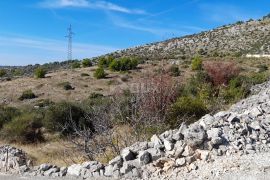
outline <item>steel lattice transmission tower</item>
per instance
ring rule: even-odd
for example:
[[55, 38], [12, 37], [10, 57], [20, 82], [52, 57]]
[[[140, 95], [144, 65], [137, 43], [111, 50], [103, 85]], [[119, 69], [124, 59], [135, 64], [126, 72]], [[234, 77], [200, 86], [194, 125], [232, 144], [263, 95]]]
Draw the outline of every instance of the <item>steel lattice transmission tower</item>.
[[70, 25], [68, 29], [66, 30], [68, 30], [68, 34], [65, 36], [68, 40], [68, 45], [67, 56], [67, 60], [72, 60], [72, 41], [74, 33], [72, 31], [72, 26]]

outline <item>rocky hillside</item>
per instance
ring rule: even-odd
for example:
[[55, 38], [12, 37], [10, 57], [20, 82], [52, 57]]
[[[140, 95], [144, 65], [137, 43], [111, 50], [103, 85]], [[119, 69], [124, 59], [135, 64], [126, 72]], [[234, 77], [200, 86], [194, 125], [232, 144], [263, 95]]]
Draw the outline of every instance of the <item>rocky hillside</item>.
[[[192, 57], [197, 54], [208, 57], [223, 56], [239, 56], [249, 54], [270, 54], [270, 16], [266, 16], [258, 20], [250, 20], [246, 22], [240, 21], [234, 24], [226, 25], [209, 31], [205, 31], [197, 34], [176, 38], [175, 38], [160, 42], [148, 44], [140, 46], [117, 51], [103, 56], [111, 55], [115, 57], [132, 56], [140, 57], [144, 60], [177, 59], [184, 59]], [[15, 74], [20, 75], [25, 75], [27, 76], [32, 75], [34, 69], [41, 65], [31, 65], [19, 67], [12, 67], [2, 66], [0, 65], [0, 69], [7, 69], [9, 75]], [[51, 71], [55, 70], [71, 68], [72, 63], [78, 60], [68, 61], [48, 63], [41, 66]], [[95, 57], [92, 59], [94, 63], [101, 57]]]
[[[269, 173], [269, 162], [263, 157], [270, 157], [270, 81], [252, 88], [255, 95], [249, 97], [232, 106], [229, 110], [220, 112], [214, 115], [208, 114], [195, 123], [188, 126], [183, 123], [179, 129], [167, 131], [160, 135], [154, 135], [149, 142], [138, 142], [122, 150], [120, 155], [111, 160], [107, 165], [96, 161], [92, 161], [61, 168], [50, 164], [44, 164], [35, 167], [31, 167], [31, 162], [27, 160], [27, 156], [21, 151], [9, 146], [0, 147], [1, 170], [8, 168], [9, 172], [18, 173], [25, 176], [45, 176], [49, 177], [64, 176], [72, 176], [86, 178], [98, 178], [102, 179], [106, 178], [141, 179], [220, 179], [229, 178], [232, 173], [242, 177], [242, 175], [251, 177], [255, 177], [256, 173], [263, 172], [265, 174], [257, 174], [261, 176]], [[245, 174], [246, 171], [255, 173], [253, 174]]]
[[222, 56], [227, 55], [238, 56], [248, 54], [257, 54], [259, 53], [270, 54], [270, 35], [270, 23], [269, 18], [265, 17], [261, 20], [252, 20], [245, 22], [238, 22], [234, 24], [225, 26], [215, 29], [208, 31], [202, 32], [198, 34], [175, 38], [161, 42], [149, 44], [116, 52], [111, 54], [117, 57], [126, 56], [141, 56], [150, 59], [159, 59], [163, 58], [172, 59], [176, 59], [190, 57], [194, 56], [196, 54], [207, 56]]

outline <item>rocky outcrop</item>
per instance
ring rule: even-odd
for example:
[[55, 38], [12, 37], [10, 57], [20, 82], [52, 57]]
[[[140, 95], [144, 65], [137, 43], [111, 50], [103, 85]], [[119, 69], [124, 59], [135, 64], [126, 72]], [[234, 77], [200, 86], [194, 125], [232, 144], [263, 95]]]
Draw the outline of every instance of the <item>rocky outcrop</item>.
[[[270, 152], [270, 81], [259, 86], [254, 86], [253, 91], [258, 93], [233, 105], [228, 111], [223, 111], [213, 115], [207, 114], [194, 124], [188, 125], [182, 124], [179, 129], [171, 130], [165, 132], [160, 135], [154, 135], [149, 142], [138, 142], [122, 150], [120, 155], [111, 160], [107, 165], [102, 164], [96, 161], [91, 161], [80, 164], [75, 164], [68, 167], [58, 167], [48, 164], [43, 164], [39, 166], [30, 168], [23, 152], [8, 146], [10, 157], [9, 167], [21, 174], [35, 176], [39, 175], [44, 176], [75, 176], [85, 178], [89, 178], [93, 177], [98, 178], [111, 178], [136, 179], [140, 178], [147, 179], [160, 179], [165, 174], [170, 171], [179, 171], [184, 168], [189, 172], [199, 170], [206, 162], [214, 161], [217, 157], [226, 156], [230, 156], [234, 154], [243, 155], [255, 154], [265, 152]], [[5, 157], [6, 151], [4, 147], [0, 149], [0, 155], [2, 162], [5, 162]]]
[[145, 58], [154, 60], [163, 58], [168, 59], [175, 60], [184, 59], [187, 57], [193, 57], [195, 53], [204, 56], [236, 55], [244, 55], [248, 53], [253, 54], [270, 54], [269, 34], [270, 26], [269, 19], [262, 20], [253, 20], [246, 22], [240, 22], [233, 24], [224, 26], [211, 30], [202, 32], [197, 34], [185, 36], [183, 37], [170, 39], [165, 41], [154, 43], [118, 51], [111, 54], [116, 57], [129, 56], [141, 56]]

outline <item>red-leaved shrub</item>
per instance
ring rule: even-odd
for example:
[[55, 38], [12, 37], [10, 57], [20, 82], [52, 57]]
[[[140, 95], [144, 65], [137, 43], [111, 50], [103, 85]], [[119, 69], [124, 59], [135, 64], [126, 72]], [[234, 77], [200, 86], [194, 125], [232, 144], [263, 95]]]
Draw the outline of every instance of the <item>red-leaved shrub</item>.
[[219, 62], [221, 61], [216, 62], [210, 61], [206, 61], [205, 63], [204, 61], [203, 67], [206, 72], [210, 78], [212, 82], [215, 86], [226, 85], [227, 85], [230, 80], [234, 77], [238, 76], [240, 72], [240, 70], [234, 62]]
[[134, 101], [133, 108], [135, 104], [135, 107], [136, 111], [140, 114], [141, 118], [145, 119], [149, 119], [151, 121], [160, 122], [164, 122], [168, 108], [176, 101], [178, 94], [178, 83], [174, 81], [172, 77], [168, 75], [158, 75], [156, 76], [142, 79], [141, 82], [137, 84], [137, 92], [134, 93]]

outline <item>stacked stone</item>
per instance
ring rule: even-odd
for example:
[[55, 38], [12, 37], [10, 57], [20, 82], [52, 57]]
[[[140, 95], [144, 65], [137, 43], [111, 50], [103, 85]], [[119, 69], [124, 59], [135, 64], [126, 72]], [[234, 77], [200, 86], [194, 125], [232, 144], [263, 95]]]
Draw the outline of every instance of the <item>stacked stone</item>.
[[5, 145], [0, 147], [0, 170], [3, 171], [12, 172], [17, 171], [22, 167], [26, 167], [30, 162], [31, 161], [27, 161], [27, 158], [26, 153], [25, 153], [20, 149], [15, 148], [8, 145]]

